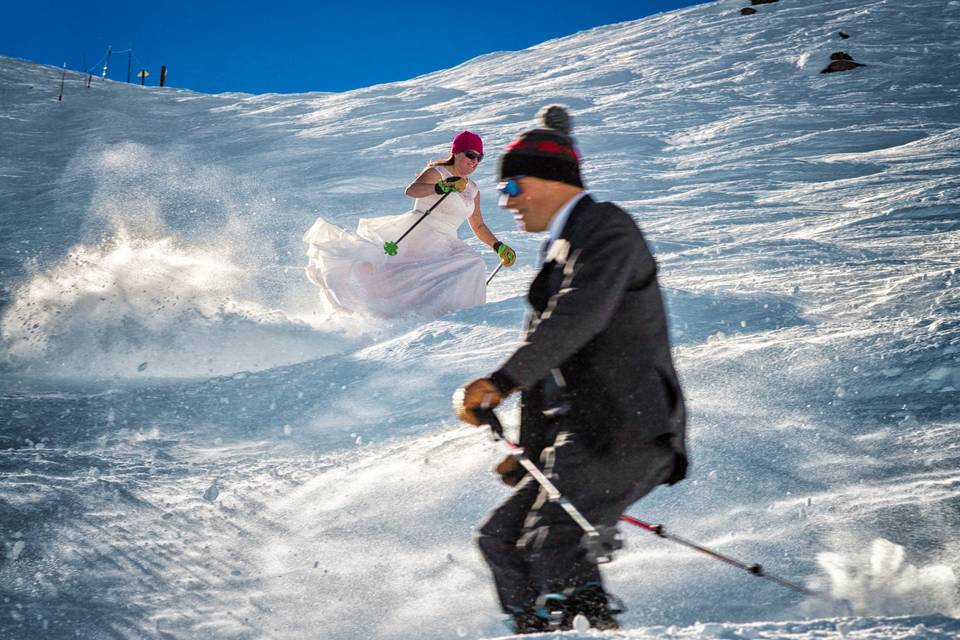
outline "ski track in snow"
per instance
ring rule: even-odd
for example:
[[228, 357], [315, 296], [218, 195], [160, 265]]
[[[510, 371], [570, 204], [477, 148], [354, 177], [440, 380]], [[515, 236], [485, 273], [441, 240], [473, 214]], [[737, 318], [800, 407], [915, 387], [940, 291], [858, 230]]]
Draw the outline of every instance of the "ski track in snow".
[[[960, 298], [957, 293], [960, 213], [960, 1], [781, 1], [742, 17], [740, 0], [725, 0], [551, 40], [526, 51], [491, 53], [447, 71], [340, 94], [207, 95], [67, 77], [64, 102], [56, 102], [60, 70], [0, 57], [0, 638], [502, 638], [492, 587], [472, 540], [474, 527], [505, 492], [489, 475], [501, 452], [481, 433], [454, 423], [448, 406], [454, 387], [495, 367], [517, 339], [540, 239], [519, 233], [495, 204], [495, 157], [544, 103], [561, 102], [571, 107], [589, 188], [633, 212], [656, 251], [691, 416], [692, 474], [685, 483], [656, 491], [630, 512], [683, 536], [834, 595], [836, 601], [801, 597], [635, 529], [625, 531], [629, 546], [608, 569], [609, 587], [628, 603], [624, 632], [545, 634], [541, 638], [779, 638], [935, 639], [960, 637], [957, 581], [960, 471]], [[409, 317], [390, 322], [325, 316], [303, 272], [302, 234], [318, 214], [349, 229], [360, 215], [399, 213], [410, 207], [401, 187], [463, 127], [483, 134], [490, 158], [478, 171], [484, 214], [494, 234], [517, 249], [521, 261], [493, 279], [487, 305], [432, 319]], [[831, 53], [843, 49], [868, 66], [846, 74], [820, 75]], [[470, 239], [491, 269], [495, 256]], [[503, 414], [515, 423], [515, 402]]]

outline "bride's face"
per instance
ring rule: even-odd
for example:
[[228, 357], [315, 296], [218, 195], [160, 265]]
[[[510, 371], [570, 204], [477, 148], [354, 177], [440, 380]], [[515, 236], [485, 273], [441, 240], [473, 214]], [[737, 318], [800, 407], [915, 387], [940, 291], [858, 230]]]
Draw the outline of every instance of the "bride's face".
[[473, 173], [477, 168], [483, 157], [482, 154], [472, 151], [467, 151], [463, 152], [459, 152], [454, 155], [454, 175], [465, 177]]

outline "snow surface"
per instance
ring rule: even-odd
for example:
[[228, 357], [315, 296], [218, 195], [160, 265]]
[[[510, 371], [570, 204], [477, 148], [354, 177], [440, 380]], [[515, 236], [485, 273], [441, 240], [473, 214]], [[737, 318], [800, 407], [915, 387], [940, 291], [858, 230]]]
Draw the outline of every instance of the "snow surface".
[[[658, 489], [630, 513], [830, 595], [808, 599], [635, 529], [625, 530], [629, 546], [608, 569], [609, 587], [627, 602], [626, 632], [568, 632], [563, 638], [958, 638], [960, 533], [960, 273], [960, 1], [782, 0], [741, 17], [746, 0], [725, 0], [557, 39], [521, 52], [494, 53], [440, 73], [340, 94], [210, 95], [67, 77], [63, 102], [58, 102], [60, 70], [0, 57], [0, 483], [0, 638], [489, 638], [503, 635], [488, 575], [472, 542], [473, 527], [506, 492], [488, 473], [501, 452], [483, 434], [454, 422], [449, 408], [452, 389], [501, 362], [517, 338], [540, 237], [522, 235], [495, 205], [495, 157], [544, 103], [561, 102], [571, 107], [590, 189], [632, 211], [656, 249], [667, 294], [677, 359], [691, 408], [692, 475], [677, 487]], [[302, 234], [318, 213], [348, 228], [361, 216], [404, 212], [403, 185], [463, 127], [484, 135], [489, 157], [478, 173], [486, 222], [521, 258], [491, 282], [489, 304], [445, 316], [384, 322], [322, 315], [317, 293], [305, 279]], [[868, 67], [822, 76], [831, 52], [843, 50]], [[496, 256], [471, 240], [492, 267]]]

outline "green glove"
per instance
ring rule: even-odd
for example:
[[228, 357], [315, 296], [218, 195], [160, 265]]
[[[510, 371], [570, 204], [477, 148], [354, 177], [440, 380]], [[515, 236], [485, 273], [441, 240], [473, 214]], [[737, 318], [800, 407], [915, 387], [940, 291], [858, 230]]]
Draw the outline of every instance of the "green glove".
[[507, 267], [513, 266], [516, 260], [516, 252], [511, 248], [500, 241], [496, 241], [493, 246], [493, 249], [501, 260], [502, 264]]
[[439, 181], [435, 185], [435, 192], [439, 195], [455, 192], [463, 192], [467, 185], [467, 179], [462, 177], [455, 176], [451, 176]]

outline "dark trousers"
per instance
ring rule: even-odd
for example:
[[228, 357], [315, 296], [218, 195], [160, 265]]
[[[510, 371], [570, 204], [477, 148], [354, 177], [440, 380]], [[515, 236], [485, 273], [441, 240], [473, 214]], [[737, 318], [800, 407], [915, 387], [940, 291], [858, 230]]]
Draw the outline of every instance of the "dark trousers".
[[[479, 530], [478, 545], [493, 574], [499, 598], [504, 611], [509, 612], [533, 605], [540, 594], [560, 592], [592, 582], [602, 584], [599, 568], [587, 560], [581, 542], [584, 532], [558, 504], [549, 500], [541, 486], [528, 474], [517, 486], [512, 494], [491, 513]], [[603, 451], [595, 451], [574, 435], [562, 431], [552, 447], [544, 449], [539, 464], [565, 497], [597, 528], [615, 526], [619, 517], [627, 508], [669, 477], [676, 461], [676, 455], [668, 446], [657, 443], [613, 443]]]

